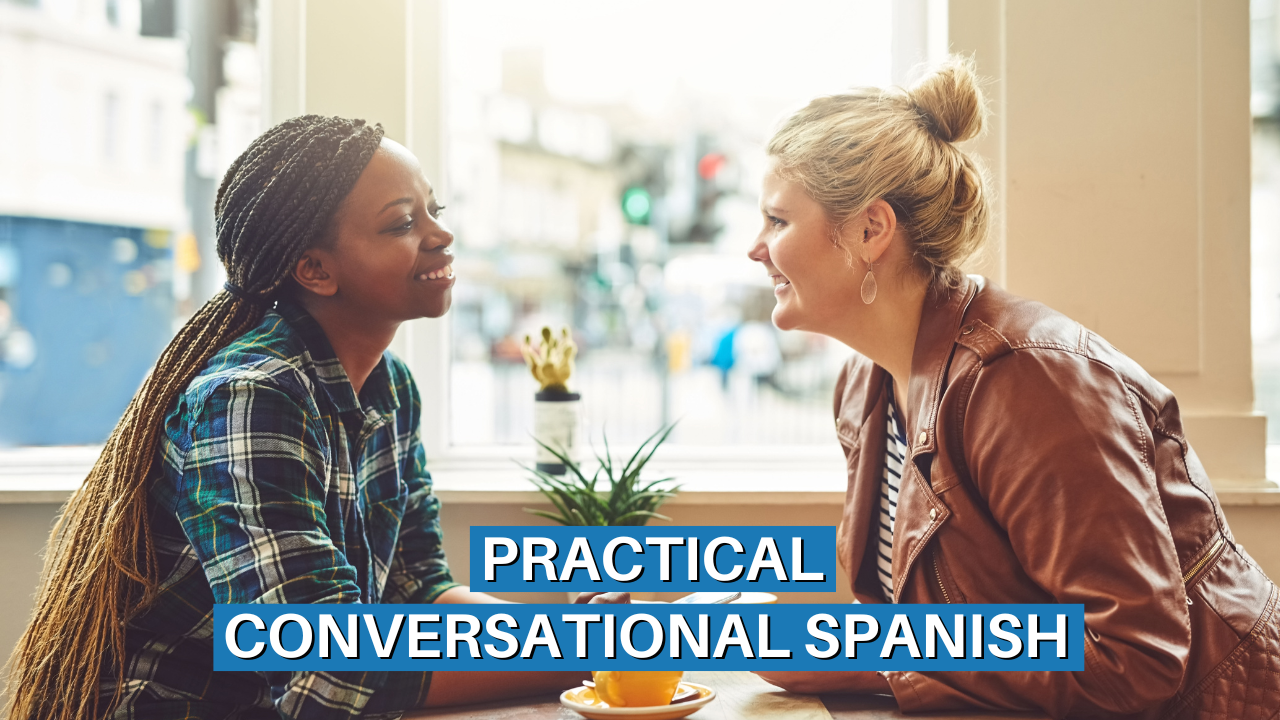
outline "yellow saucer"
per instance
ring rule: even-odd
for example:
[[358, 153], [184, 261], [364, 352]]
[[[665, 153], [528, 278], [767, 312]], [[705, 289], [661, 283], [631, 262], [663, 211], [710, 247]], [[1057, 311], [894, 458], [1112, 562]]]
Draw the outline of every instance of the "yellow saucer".
[[673, 720], [686, 717], [710, 702], [716, 697], [715, 691], [709, 687], [695, 683], [681, 682], [676, 691], [677, 695], [688, 689], [696, 691], [699, 695], [696, 699], [673, 705], [638, 707], [612, 707], [602, 701], [596, 696], [594, 688], [582, 686], [565, 691], [560, 697], [562, 705], [575, 711], [592, 720], [607, 720], [613, 718], [630, 718], [634, 720]]

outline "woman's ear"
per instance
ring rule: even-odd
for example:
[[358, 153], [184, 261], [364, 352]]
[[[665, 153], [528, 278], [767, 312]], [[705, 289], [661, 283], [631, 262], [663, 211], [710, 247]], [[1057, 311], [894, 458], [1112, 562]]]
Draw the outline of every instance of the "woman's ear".
[[897, 231], [897, 214], [893, 213], [893, 206], [882, 200], [874, 200], [866, 209], [851, 217], [840, 234], [840, 243], [864, 264], [878, 263]]
[[328, 297], [335, 295], [338, 289], [336, 279], [327, 269], [327, 265], [333, 262], [332, 256], [323, 249], [314, 247], [305, 251], [296, 263], [292, 273], [293, 280], [302, 288], [317, 295]]
[[897, 218], [893, 209], [884, 199], [876, 199], [864, 211], [850, 220], [845, 226], [842, 236], [843, 243], [863, 263], [877, 263], [889, 247], [897, 229]]

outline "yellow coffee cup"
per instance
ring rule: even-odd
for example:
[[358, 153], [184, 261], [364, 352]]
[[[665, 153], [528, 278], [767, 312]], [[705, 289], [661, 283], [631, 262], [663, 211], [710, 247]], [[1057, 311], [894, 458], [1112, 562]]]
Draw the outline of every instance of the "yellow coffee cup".
[[683, 675], [683, 671], [592, 671], [598, 698], [612, 707], [644, 707], [669, 705], [677, 690], [680, 681]]

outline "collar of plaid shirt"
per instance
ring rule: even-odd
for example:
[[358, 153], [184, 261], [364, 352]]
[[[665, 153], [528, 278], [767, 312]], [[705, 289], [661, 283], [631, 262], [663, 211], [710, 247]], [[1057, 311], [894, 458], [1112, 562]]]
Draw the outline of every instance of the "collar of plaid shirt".
[[[343, 413], [360, 410], [363, 406], [320, 324], [298, 304], [290, 300], [281, 300], [274, 311], [295, 331], [309, 352], [322, 388], [337, 411]], [[401, 406], [388, 369], [388, 354], [384, 353], [382, 358], [368, 377], [362, 390], [364, 408], [380, 415], [392, 413]]]

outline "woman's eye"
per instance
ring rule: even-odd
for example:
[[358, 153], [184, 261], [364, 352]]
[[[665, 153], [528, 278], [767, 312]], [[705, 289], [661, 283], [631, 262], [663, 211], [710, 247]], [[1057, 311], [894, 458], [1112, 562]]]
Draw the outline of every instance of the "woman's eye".
[[447, 206], [441, 205], [431, 210], [430, 213], [433, 219], [439, 219], [442, 215]]
[[781, 219], [771, 215], [766, 215], [768, 222], [775, 227], [783, 227], [786, 223]]
[[405, 222], [391, 228], [390, 231], [396, 234], [404, 234], [412, 230], [414, 223], [414, 219], [410, 217], [405, 220]]

